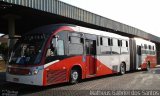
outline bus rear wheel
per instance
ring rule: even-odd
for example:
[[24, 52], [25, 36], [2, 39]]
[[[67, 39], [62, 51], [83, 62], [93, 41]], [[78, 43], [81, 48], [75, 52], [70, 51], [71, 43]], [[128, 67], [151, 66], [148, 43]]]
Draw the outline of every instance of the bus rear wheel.
[[126, 71], [126, 68], [124, 63], [121, 63], [120, 68], [120, 75], [124, 75]]
[[146, 71], [149, 71], [150, 69], [150, 62], [147, 62], [147, 66]]
[[76, 69], [72, 69], [70, 75], [70, 81], [68, 81], [72, 84], [78, 83], [80, 76], [79, 71]]

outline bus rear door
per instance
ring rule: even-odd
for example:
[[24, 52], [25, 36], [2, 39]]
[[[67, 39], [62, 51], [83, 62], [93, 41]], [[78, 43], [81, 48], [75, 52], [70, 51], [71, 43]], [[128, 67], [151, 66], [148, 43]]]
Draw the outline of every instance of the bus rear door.
[[142, 59], [141, 46], [139, 45], [137, 45], [137, 67], [139, 68], [142, 63]]
[[87, 75], [89, 75], [89, 77], [96, 74], [96, 40], [87, 40], [89, 39], [85, 40], [86, 50], [86, 56], [87, 70]]

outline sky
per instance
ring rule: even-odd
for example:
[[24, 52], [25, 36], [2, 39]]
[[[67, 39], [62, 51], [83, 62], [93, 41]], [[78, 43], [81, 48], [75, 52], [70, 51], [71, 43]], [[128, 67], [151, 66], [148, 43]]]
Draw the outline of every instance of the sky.
[[86, 10], [97, 14], [113, 20], [135, 27], [139, 29], [157, 36], [160, 37], [160, 0], [59, 0], [67, 3], [78, 7]]

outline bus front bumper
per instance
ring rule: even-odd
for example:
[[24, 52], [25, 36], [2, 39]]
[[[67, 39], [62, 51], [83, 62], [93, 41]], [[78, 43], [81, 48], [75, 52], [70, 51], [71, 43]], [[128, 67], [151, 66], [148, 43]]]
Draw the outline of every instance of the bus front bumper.
[[39, 74], [33, 75], [17, 75], [11, 74], [7, 72], [6, 73], [6, 81], [16, 83], [25, 84], [32, 85], [43, 86], [43, 71], [42, 70], [37, 73]]

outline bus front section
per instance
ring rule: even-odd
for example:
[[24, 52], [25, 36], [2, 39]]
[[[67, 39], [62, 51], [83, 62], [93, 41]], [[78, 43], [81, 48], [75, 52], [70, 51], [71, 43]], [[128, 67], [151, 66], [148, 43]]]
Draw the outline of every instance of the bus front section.
[[10, 54], [9, 63], [7, 67], [6, 78], [6, 80], [10, 82], [26, 84], [33, 85], [37, 85], [42, 86], [43, 84], [43, 64], [41, 64], [43, 50], [45, 43], [45, 35], [43, 34], [30, 34], [23, 36], [18, 40], [13, 49], [11, 53]]

